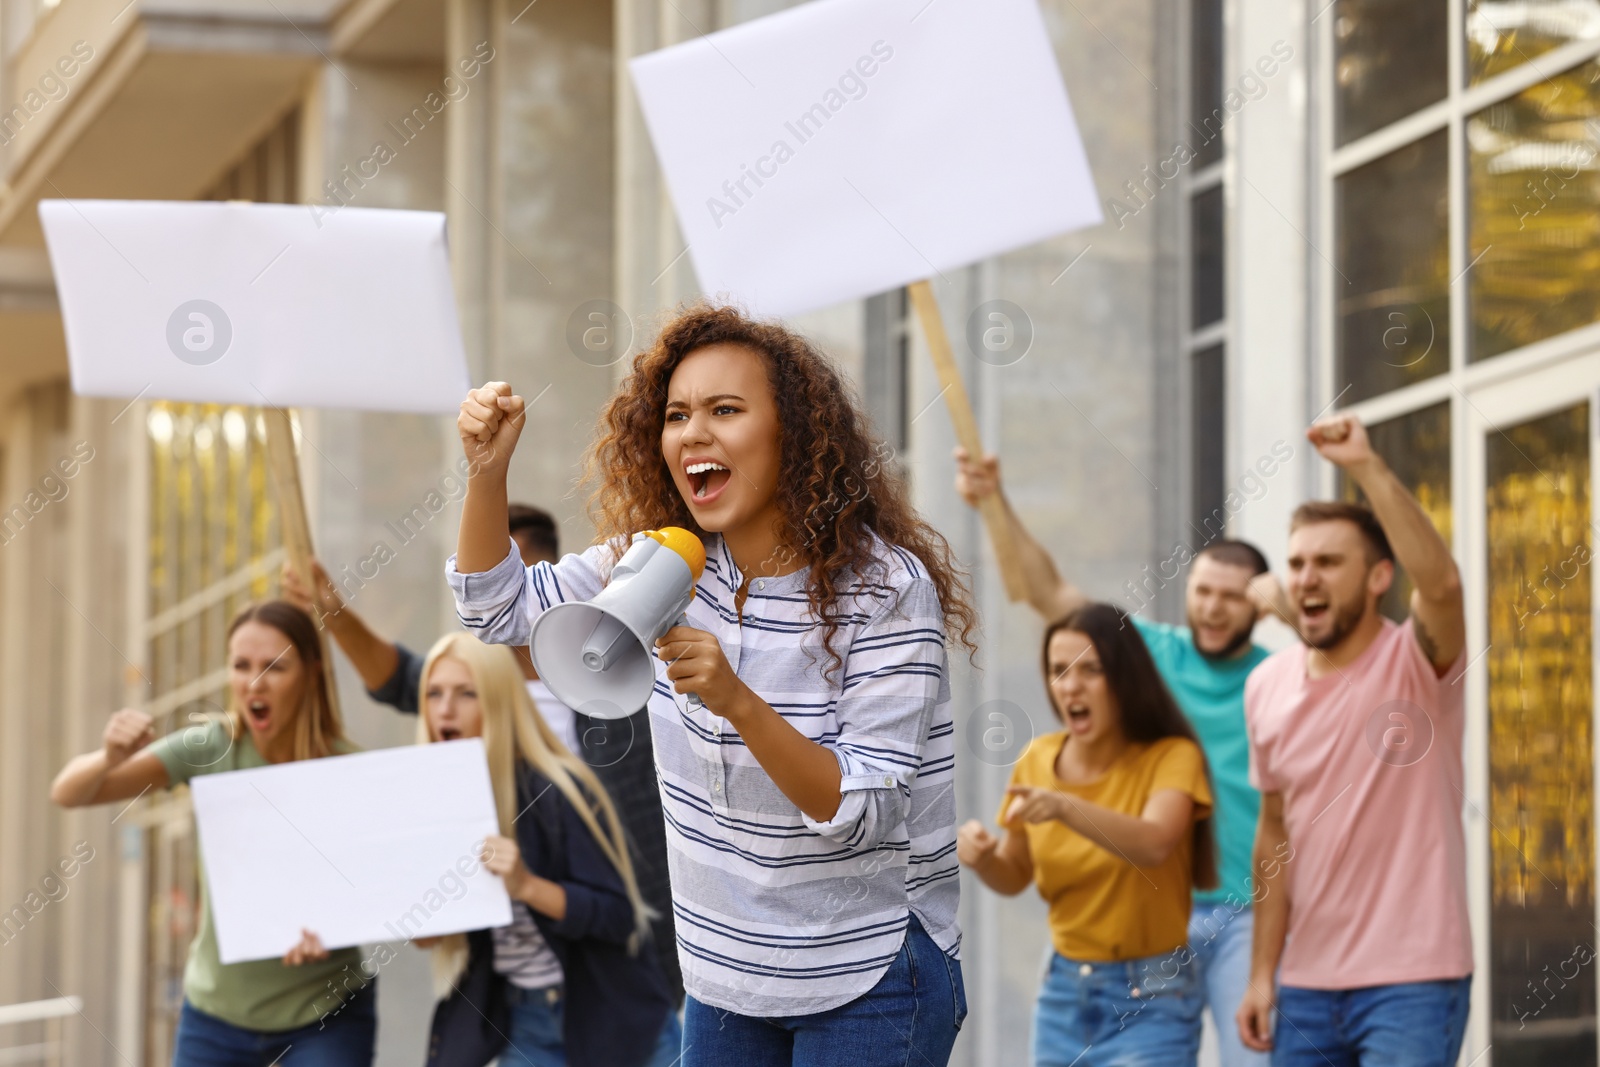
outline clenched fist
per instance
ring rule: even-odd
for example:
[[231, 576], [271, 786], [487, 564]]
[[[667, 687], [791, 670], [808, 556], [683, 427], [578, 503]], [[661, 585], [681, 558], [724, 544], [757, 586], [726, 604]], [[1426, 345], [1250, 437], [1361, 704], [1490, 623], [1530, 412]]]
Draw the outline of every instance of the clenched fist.
[[978, 820], [969, 820], [959, 827], [957, 841], [958, 859], [965, 866], [976, 867], [993, 857], [1001, 841]]
[[313, 558], [311, 565], [317, 602], [313, 605], [311, 587], [286, 559], [282, 566], [280, 576], [280, 588], [281, 596], [315, 619], [319, 610], [323, 615], [337, 615], [343, 610], [344, 604], [334, 584], [320, 562]]
[[471, 466], [470, 476], [504, 476], [527, 414], [524, 399], [512, 393], [510, 385], [503, 382], [491, 382], [470, 391], [460, 406], [458, 425], [464, 452]]
[[1347, 471], [1373, 461], [1374, 455], [1365, 427], [1357, 417], [1345, 413], [1321, 419], [1308, 428], [1306, 436], [1323, 458]]
[[114, 713], [108, 721], [103, 734], [103, 744], [106, 766], [108, 770], [121, 764], [154, 740], [152, 717], [135, 709], [125, 708]]
[[979, 460], [974, 460], [964, 448], [958, 447], [953, 451], [957, 466], [955, 486], [958, 492], [969, 506], [977, 507], [984, 498], [1000, 490], [999, 457], [988, 453]]

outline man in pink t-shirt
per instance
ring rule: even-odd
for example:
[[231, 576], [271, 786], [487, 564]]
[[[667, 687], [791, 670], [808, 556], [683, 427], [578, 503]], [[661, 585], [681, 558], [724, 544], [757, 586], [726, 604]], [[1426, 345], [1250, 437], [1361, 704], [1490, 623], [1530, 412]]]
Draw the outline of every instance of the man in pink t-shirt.
[[[1288, 590], [1302, 644], [1272, 655], [1250, 675], [1245, 694], [1252, 782], [1263, 794], [1255, 848], [1257, 897], [1250, 986], [1236, 1016], [1243, 1041], [1253, 1049], [1274, 1049], [1274, 1067], [1334, 1064], [1454, 1065], [1464, 1036], [1473, 963], [1466, 895], [1462, 800], [1464, 612], [1459, 573], [1446, 544], [1418, 504], [1372, 448], [1362, 424], [1351, 416], [1334, 416], [1307, 431], [1313, 446], [1358, 484], [1373, 506], [1320, 502], [1302, 505], [1291, 520]], [[1397, 626], [1377, 610], [1399, 564], [1414, 584], [1409, 619]]]

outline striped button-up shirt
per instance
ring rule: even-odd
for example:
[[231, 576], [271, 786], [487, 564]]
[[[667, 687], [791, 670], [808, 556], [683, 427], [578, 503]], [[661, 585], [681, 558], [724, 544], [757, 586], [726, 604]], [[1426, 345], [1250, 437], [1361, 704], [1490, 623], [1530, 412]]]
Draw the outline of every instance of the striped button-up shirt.
[[[910, 913], [947, 954], [958, 955], [958, 869], [955, 844], [954, 743], [941, 606], [927, 571], [911, 553], [875, 540], [882, 567], [844, 581], [833, 605], [841, 624], [832, 644], [844, 658], [831, 674], [820, 622], [809, 617], [805, 569], [783, 577], [751, 579], [742, 617], [734, 605], [741, 577], [720, 537], [707, 538], [707, 564], [687, 613], [689, 625], [715, 634], [736, 674], [801, 733], [834, 753], [840, 765], [842, 801], [834, 818], [823, 824], [808, 817], [779, 790], [726, 719], [674, 692], [660, 661], [649, 708], [665, 818], [680, 960], [686, 991], [704, 1004], [751, 1016], [796, 1016], [837, 1008], [873, 988], [903, 944]], [[489, 643], [524, 644], [539, 613], [557, 603], [589, 600], [602, 589], [617, 553], [604, 545], [524, 569], [513, 546], [499, 566], [480, 574], [460, 575], [452, 556], [446, 568], [463, 624]]]

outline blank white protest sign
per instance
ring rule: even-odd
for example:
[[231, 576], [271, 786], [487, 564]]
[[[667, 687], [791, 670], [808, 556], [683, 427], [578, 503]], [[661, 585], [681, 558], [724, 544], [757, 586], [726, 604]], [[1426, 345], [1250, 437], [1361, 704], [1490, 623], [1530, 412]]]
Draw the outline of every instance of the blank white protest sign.
[[328, 949], [503, 926], [512, 920], [504, 883], [479, 863], [479, 844], [499, 830], [481, 738], [301, 761], [196, 777], [190, 781], [211, 910], [223, 963], [280, 957], [300, 940], [302, 927], [316, 933]]
[[891, 289], [1102, 220], [1081, 140], [1036, 0], [814, 0], [787, 10], [636, 58], [630, 64], [641, 105], [704, 293], [738, 301], [758, 315], [785, 316]]
[[159, 399], [285, 407], [297, 406], [454, 414], [469, 384], [454, 295], [442, 213], [344, 207], [334, 211], [300, 205], [98, 200], [44, 200], [39, 206], [64, 321], [73, 388], [78, 395]]

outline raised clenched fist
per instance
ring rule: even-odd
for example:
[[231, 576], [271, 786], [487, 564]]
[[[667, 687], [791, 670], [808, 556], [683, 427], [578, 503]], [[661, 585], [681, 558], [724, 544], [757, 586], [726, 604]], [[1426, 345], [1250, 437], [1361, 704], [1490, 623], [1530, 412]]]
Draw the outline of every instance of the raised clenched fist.
[[510, 385], [503, 382], [491, 382], [470, 391], [460, 406], [458, 425], [464, 452], [470, 464], [469, 477], [504, 475], [527, 414], [523, 398], [512, 393]]
[[954, 452], [957, 467], [956, 484], [957, 491], [969, 506], [977, 507], [983, 499], [1000, 489], [999, 459], [994, 454], [987, 454], [980, 460], [973, 459], [964, 448], [957, 447]]
[[1372, 448], [1365, 428], [1359, 419], [1353, 415], [1339, 414], [1320, 419], [1307, 430], [1307, 437], [1323, 458], [1344, 469], [1349, 469], [1368, 462], [1373, 458]]
[[114, 713], [108, 721], [103, 734], [103, 746], [108, 769], [118, 766], [154, 740], [152, 716], [135, 709], [125, 708]]
[[312, 601], [311, 587], [286, 559], [282, 566], [280, 576], [280, 596], [315, 618], [318, 611], [325, 615], [336, 615], [343, 610], [344, 604], [334, 584], [319, 561], [313, 559], [311, 563], [316, 599], [315, 608]]

